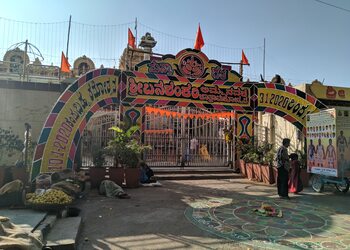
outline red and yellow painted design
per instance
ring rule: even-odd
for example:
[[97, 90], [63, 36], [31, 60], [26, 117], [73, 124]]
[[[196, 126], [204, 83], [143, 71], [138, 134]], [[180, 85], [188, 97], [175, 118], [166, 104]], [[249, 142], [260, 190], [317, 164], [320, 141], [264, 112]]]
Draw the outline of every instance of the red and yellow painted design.
[[192, 83], [202, 83], [206, 81], [216, 81], [216, 84], [224, 84], [227, 82], [233, 83], [241, 81], [242, 77], [236, 72], [232, 70], [230, 66], [221, 65], [217, 60], [209, 60], [207, 56], [203, 52], [190, 49], [181, 50], [177, 55], [166, 55], [161, 58], [152, 58], [152, 60], [142, 62], [136, 66], [136, 71], [142, 73], [160, 74], [164, 75], [182, 77], [187, 81], [187, 78], [193, 79]]

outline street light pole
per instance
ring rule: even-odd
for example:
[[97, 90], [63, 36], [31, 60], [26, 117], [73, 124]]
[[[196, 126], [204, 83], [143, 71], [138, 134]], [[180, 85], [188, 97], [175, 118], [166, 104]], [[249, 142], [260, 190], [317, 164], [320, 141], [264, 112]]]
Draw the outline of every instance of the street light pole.
[[27, 167], [28, 161], [28, 152], [29, 136], [29, 132], [30, 132], [29, 130], [31, 129], [31, 125], [28, 123], [23, 124], [25, 125], [25, 151], [24, 164], [27, 171], [28, 171], [28, 165]]

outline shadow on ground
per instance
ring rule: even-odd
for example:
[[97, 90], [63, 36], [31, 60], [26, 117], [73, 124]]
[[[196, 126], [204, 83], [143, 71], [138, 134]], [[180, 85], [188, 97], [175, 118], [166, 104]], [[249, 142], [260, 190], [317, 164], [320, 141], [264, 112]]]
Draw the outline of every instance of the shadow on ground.
[[[78, 249], [203, 249], [245, 249], [249, 248], [278, 249], [307, 249], [311, 248], [328, 249], [350, 247], [349, 235], [350, 225], [350, 216], [347, 211], [350, 203], [348, 194], [334, 193], [329, 187], [324, 194], [317, 194], [307, 189], [304, 195], [293, 196], [290, 201], [277, 199], [275, 193], [277, 188], [241, 179], [232, 180], [198, 180], [176, 181], [162, 181], [163, 187], [145, 187], [127, 190], [131, 196], [131, 200], [110, 199], [98, 195], [96, 190], [92, 190], [88, 197], [80, 202], [84, 222], [79, 243]], [[284, 218], [259, 217], [252, 213], [252, 209], [260, 206], [263, 201], [283, 210]]]

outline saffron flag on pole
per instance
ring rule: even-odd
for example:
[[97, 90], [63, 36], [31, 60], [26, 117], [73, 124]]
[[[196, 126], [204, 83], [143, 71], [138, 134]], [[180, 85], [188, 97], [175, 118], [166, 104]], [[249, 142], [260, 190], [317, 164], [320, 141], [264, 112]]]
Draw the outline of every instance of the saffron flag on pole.
[[70, 71], [70, 66], [71, 66], [68, 61], [68, 60], [65, 56], [62, 50], [61, 61], [61, 72], [64, 72], [69, 73]]
[[242, 60], [241, 61], [243, 65], [250, 65], [246, 56], [245, 55], [244, 51], [242, 49]]
[[198, 50], [202, 50], [201, 49], [204, 45], [205, 44], [203, 38], [200, 26], [200, 25], [199, 23], [198, 28], [196, 38], [194, 46], [194, 49]]
[[136, 47], [135, 42], [135, 38], [131, 30], [130, 29], [129, 27], [128, 32], [128, 45], [133, 48], [135, 49]]

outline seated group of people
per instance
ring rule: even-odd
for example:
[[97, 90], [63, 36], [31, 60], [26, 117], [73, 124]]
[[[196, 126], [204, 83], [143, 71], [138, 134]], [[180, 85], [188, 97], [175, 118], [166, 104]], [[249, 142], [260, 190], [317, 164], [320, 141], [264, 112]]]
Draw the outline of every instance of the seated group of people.
[[[49, 175], [44, 174], [37, 177], [37, 182], [42, 182], [41, 178], [49, 178], [45, 184], [45, 188], [53, 188], [61, 190], [67, 193], [73, 197], [82, 197], [82, 194], [85, 189], [85, 182], [88, 178], [82, 170], [75, 164], [74, 171], [67, 169], [61, 172], [56, 172]], [[110, 180], [103, 180], [99, 187], [99, 193], [108, 197], [117, 197], [123, 199], [131, 197], [118, 185], [114, 182]], [[140, 162], [140, 184], [153, 184], [157, 182], [154, 178], [154, 171], [144, 162]]]

